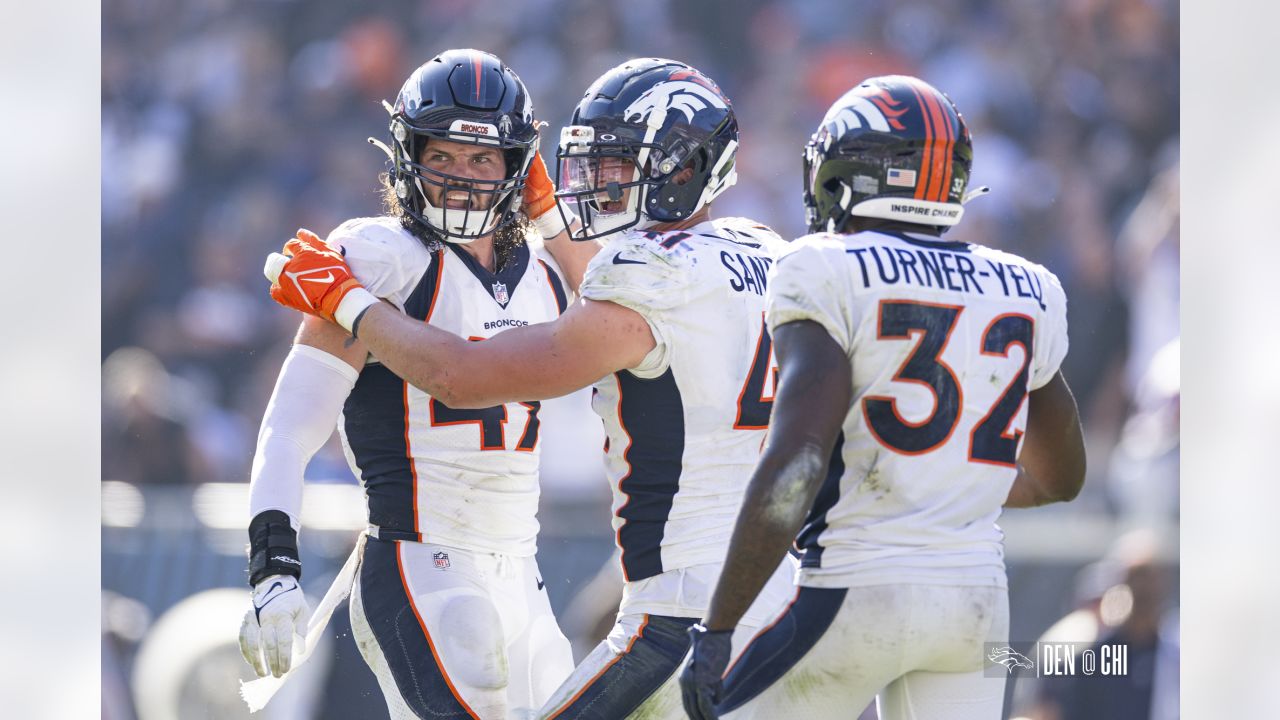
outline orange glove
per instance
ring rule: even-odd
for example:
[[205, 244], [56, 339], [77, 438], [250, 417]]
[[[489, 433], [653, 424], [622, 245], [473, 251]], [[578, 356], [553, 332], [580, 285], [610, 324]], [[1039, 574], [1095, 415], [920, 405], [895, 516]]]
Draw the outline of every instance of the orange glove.
[[289, 240], [284, 247], [284, 254], [272, 253], [267, 260], [263, 273], [272, 283], [270, 294], [274, 300], [284, 306], [338, 323], [350, 331], [352, 323], [364, 309], [377, 301], [354, 277], [342, 254], [334, 250], [309, 230], [299, 229], [296, 238]]
[[558, 202], [555, 196], [555, 189], [540, 153], [535, 153], [530, 165], [522, 196], [524, 212], [544, 239], [550, 240], [565, 230], [566, 222], [572, 223], [577, 216], [566, 206], [561, 205], [557, 211]]
[[523, 207], [528, 218], [535, 221], [549, 211], [556, 207], [555, 188], [540, 153], [535, 152], [534, 157], [530, 165], [523, 192]]

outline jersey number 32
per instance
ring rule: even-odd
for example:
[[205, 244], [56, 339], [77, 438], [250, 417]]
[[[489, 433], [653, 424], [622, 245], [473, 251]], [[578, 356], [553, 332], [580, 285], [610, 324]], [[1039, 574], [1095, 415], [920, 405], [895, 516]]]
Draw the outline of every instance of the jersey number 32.
[[[930, 389], [935, 401], [931, 415], [918, 422], [911, 422], [900, 416], [895, 398], [885, 396], [867, 396], [861, 405], [870, 431], [883, 446], [905, 455], [919, 455], [933, 451], [948, 441], [958, 425], [964, 401], [964, 391], [953, 370], [940, 357], [950, 340], [963, 307], [910, 301], [885, 301], [879, 304], [877, 338], [881, 340], [910, 340], [915, 335], [922, 335], [913, 351], [893, 376], [893, 381], [920, 384]], [[979, 348], [983, 355], [1008, 357], [1010, 348], [1016, 344], [1023, 347], [1023, 360], [1018, 371], [970, 434], [968, 461], [1013, 467], [1016, 463], [1017, 450], [1022, 433], [1019, 429], [1009, 432], [1009, 427], [1027, 395], [1029, 365], [1033, 350], [1034, 320], [1027, 315], [1011, 313], [996, 316], [981, 334]]]

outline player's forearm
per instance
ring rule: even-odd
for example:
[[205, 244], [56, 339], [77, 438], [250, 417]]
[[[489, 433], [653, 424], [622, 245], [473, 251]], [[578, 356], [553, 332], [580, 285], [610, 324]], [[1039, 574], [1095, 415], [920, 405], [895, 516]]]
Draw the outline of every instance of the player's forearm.
[[726, 562], [704, 623], [709, 630], [727, 630], [735, 627], [787, 553], [821, 484], [821, 479], [827, 468], [827, 453], [816, 442], [808, 442], [795, 453], [766, 452], [749, 484], [730, 544]]
[[1047, 384], [1029, 395], [1028, 424], [1018, 462], [1018, 472], [1005, 505], [1010, 508], [1028, 507], [1073, 500], [1082, 489], [1086, 472], [1086, 455], [1082, 430], [1074, 398], [1062, 376], [1060, 372]]
[[799, 530], [829, 468], [831, 453], [852, 397], [852, 383], [845, 354], [822, 326], [808, 320], [779, 325], [774, 332], [774, 346], [781, 369], [778, 388], [771, 418], [768, 443], [749, 484], [729, 548], [726, 564], [716, 589], [705, 624], [711, 630], [726, 630], [735, 626], [778, 565]]
[[[544, 246], [560, 267], [571, 292], [577, 293], [589, 262], [600, 249], [600, 245], [596, 240], [580, 241], [573, 241], [567, 231], [545, 240]], [[580, 225], [576, 218], [571, 225], [575, 229]]]
[[1051, 494], [1037, 482], [1035, 478], [1019, 464], [1016, 477], [1004, 504], [1004, 508], [1025, 508], [1041, 506], [1055, 501]]
[[1019, 462], [1016, 477], [1004, 504], [1006, 508], [1022, 508], [1035, 507], [1058, 502], [1069, 502], [1077, 496], [1083, 484], [1084, 472], [1083, 464], [1065, 468], [1055, 468], [1047, 472], [1034, 472]]
[[567, 367], [568, 359], [560, 356], [553, 335], [559, 329], [552, 322], [510, 329], [482, 342], [466, 341], [453, 334], [414, 320], [383, 304], [368, 309], [357, 325], [358, 336], [375, 357], [401, 378], [452, 408], [461, 409], [490, 407], [504, 403], [547, 399], [568, 393], [594, 381], [596, 377], [584, 380], [568, 372], [558, 372], [557, 367]]
[[323, 322], [307, 320], [282, 368], [262, 421], [250, 476], [249, 511], [249, 574], [250, 584], [257, 585], [263, 578], [279, 574], [300, 576], [301, 564], [297, 549], [297, 534], [302, 505], [303, 472], [309, 460], [331, 435], [344, 402], [358, 378], [358, 372], [352, 362], [364, 349], [356, 347], [346, 356], [341, 349], [343, 333]]
[[304, 469], [309, 460], [331, 435], [343, 404], [357, 378], [355, 369], [336, 356], [312, 345], [303, 344], [310, 339], [304, 335], [286, 358], [262, 420], [250, 474], [250, 517], [270, 509], [287, 513], [296, 529], [300, 513]]
[[385, 303], [380, 303], [370, 307], [360, 318], [356, 328], [359, 338], [368, 348], [371, 354], [399, 377], [448, 405], [453, 406], [456, 392], [467, 389], [467, 378], [463, 370], [468, 364], [468, 342], [453, 334], [408, 317]]

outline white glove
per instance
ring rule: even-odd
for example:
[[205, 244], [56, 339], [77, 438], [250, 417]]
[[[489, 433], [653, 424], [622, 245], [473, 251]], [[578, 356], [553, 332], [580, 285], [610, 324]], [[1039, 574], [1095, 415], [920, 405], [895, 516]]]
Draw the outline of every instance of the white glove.
[[291, 668], [295, 632], [298, 636], [298, 652], [305, 651], [307, 624], [311, 612], [296, 578], [288, 575], [273, 575], [261, 580], [252, 593], [252, 607], [246, 612], [239, 636], [240, 647], [244, 657], [260, 678], [269, 674], [279, 678]]

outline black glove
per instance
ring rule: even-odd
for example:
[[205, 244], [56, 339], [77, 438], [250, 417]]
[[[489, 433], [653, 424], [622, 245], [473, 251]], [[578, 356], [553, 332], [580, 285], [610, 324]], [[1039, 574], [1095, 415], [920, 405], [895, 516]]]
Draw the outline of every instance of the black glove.
[[711, 631], [701, 624], [695, 624], [688, 629], [692, 643], [679, 678], [684, 708], [688, 716], [694, 720], [713, 720], [719, 717], [714, 706], [720, 701], [722, 692], [722, 678], [731, 656], [732, 630]]

